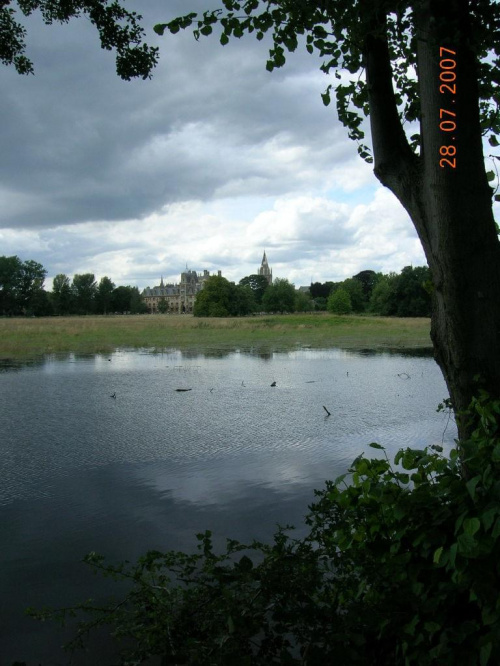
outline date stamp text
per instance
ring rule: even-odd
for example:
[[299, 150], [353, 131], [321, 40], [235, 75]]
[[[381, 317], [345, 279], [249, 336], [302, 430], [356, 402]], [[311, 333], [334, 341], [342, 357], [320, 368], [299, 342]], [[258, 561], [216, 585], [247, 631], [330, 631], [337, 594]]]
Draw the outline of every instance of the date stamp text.
[[439, 129], [446, 134], [447, 145], [441, 145], [439, 149], [439, 153], [441, 157], [439, 164], [441, 168], [456, 168], [457, 160], [457, 149], [454, 143], [457, 137], [453, 134], [457, 129], [457, 124], [456, 113], [452, 110], [457, 92], [456, 75], [456, 52], [450, 49], [444, 47], [440, 47], [440, 73], [439, 77], [440, 81], [439, 90], [441, 94], [446, 95], [447, 105], [449, 104], [452, 108], [439, 108]]

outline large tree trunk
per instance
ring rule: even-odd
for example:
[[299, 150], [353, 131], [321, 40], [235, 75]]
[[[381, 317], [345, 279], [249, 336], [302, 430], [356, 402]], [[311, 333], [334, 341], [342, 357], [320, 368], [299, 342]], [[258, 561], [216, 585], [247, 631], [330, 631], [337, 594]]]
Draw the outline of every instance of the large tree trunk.
[[[423, 0], [415, 3], [418, 67], [421, 107], [421, 155], [417, 157], [412, 154], [396, 113], [389, 55], [386, 42], [379, 31], [367, 37], [365, 50], [376, 177], [396, 195], [410, 215], [422, 243], [433, 279], [434, 291], [431, 334], [437, 361], [443, 372], [457, 417], [460, 438], [468, 437], [472, 425], [459, 417], [481, 385], [495, 397], [500, 397], [500, 250], [492, 210], [492, 191], [487, 182], [483, 157], [479, 113], [476, 61], [471, 46], [467, 0]], [[448, 58], [447, 66], [456, 63], [455, 89], [440, 91], [441, 58]], [[451, 120], [457, 124], [453, 131], [443, 131], [440, 127], [441, 120]], [[455, 52], [440, 55], [440, 46]]]

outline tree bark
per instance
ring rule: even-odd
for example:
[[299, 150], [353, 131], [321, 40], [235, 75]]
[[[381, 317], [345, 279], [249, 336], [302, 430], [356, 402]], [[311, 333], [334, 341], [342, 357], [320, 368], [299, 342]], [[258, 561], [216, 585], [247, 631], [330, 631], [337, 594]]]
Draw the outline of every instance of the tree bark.
[[[414, 13], [418, 43], [417, 56], [421, 111], [421, 155], [412, 154], [397, 113], [388, 46], [380, 29], [380, 15], [377, 19], [378, 30], [368, 34], [365, 43], [365, 54], [376, 177], [395, 194], [410, 215], [421, 241], [433, 279], [434, 292], [431, 331], [436, 360], [442, 369], [456, 414], [460, 438], [466, 438], [474, 425], [460, 417], [480, 385], [495, 397], [500, 397], [500, 249], [492, 209], [492, 191], [487, 182], [482, 147], [476, 62], [471, 36], [468, 0], [423, 0], [415, 2]], [[440, 89], [443, 58], [456, 74], [455, 87]], [[456, 123], [456, 129], [444, 131], [440, 125], [443, 119]], [[440, 55], [441, 46], [452, 51]], [[443, 127], [453, 128], [452, 122]]]

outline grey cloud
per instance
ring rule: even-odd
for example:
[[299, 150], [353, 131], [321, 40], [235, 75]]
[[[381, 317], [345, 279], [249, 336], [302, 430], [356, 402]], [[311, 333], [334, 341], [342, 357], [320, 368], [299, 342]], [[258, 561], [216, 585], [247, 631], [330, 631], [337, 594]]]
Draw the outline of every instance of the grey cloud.
[[[0, 227], [34, 228], [89, 221], [141, 218], [174, 201], [253, 194], [280, 195], [321, 179], [321, 171], [331, 165], [333, 157], [344, 158], [349, 143], [340, 129], [332, 130], [332, 112], [323, 108], [318, 98], [322, 87], [306, 79], [312, 63], [309, 55], [294, 56], [290, 68], [270, 74], [265, 71], [266, 46], [249, 39], [223, 49], [215, 39], [196, 42], [189, 33], [160, 39], [161, 61], [152, 81], [122, 82], [115, 75], [112, 55], [100, 51], [91, 26], [80, 20], [63, 27], [34, 25], [30, 50], [36, 67], [36, 77], [21, 77], [4, 67], [0, 71], [2, 86], [0, 139], [3, 157], [0, 167], [1, 200]], [[298, 160], [287, 167], [255, 158], [275, 136], [287, 134], [289, 144], [304, 149], [308, 164]], [[135, 159], [156, 141], [165, 145], [164, 152], [148, 164]], [[150, 25], [163, 18], [161, 2], [149, 4], [145, 21]], [[193, 7], [211, 6], [206, 2], [174, 3], [170, 16]], [[206, 142], [190, 141], [189, 124], [197, 125]]]

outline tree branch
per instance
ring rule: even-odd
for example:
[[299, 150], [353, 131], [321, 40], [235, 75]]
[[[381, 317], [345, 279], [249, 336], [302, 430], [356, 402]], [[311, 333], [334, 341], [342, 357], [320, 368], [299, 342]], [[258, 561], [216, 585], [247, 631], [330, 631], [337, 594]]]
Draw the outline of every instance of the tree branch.
[[369, 16], [363, 53], [366, 72], [374, 159], [375, 160], [374, 173], [381, 183], [392, 191], [406, 208], [408, 204], [408, 196], [401, 177], [406, 172], [411, 180], [410, 172], [414, 173], [419, 163], [419, 159], [412, 151], [402, 126], [393, 86], [393, 75], [389, 50], [385, 31], [386, 17], [382, 12], [378, 13], [372, 7], [366, 11]]

